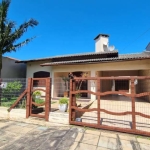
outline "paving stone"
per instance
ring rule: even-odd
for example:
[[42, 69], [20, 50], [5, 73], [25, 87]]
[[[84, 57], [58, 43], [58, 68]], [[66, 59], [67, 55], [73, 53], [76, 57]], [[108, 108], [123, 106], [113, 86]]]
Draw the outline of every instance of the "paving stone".
[[107, 148], [108, 144], [109, 138], [104, 136], [100, 136], [100, 138], [98, 144], [99, 147]]
[[77, 135], [76, 139], [75, 140], [76, 142], [80, 142], [83, 136], [83, 133], [78, 132]]
[[137, 140], [139, 143], [150, 144], [150, 140], [148, 139], [141, 138], [137, 138]]
[[109, 150], [111, 149], [101, 147], [97, 147], [97, 149], [95, 150]]
[[5, 123], [1, 123], [0, 121], [0, 128], [4, 127], [5, 126], [7, 125]]
[[113, 134], [108, 132], [101, 132], [101, 136], [104, 136], [113, 138], [117, 138], [117, 134]]
[[144, 144], [140, 143], [140, 146], [141, 150], [150, 150], [150, 144]]
[[114, 150], [117, 150], [118, 146], [117, 143], [117, 139], [113, 138], [109, 138], [107, 148]]
[[97, 135], [100, 135], [101, 132], [97, 130], [86, 130], [85, 133]]
[[125, 140], [129, 140], [136, 141], [136, 137], [131, 135], [124, 135], [120, 134], [118, 135], [120, 139]]
[[83, 143], [81, 143], [77, 146], [76, 150], [96, 150], [96, 146]]
[[51, 150], [55, 149], [56, 149], [56, 148], [61, 141], [63, 139], [59, 138], [51, 138], [47, 140], [39, 147], [39, 150], [46, 150], [51, 149], [49, 150], [53, 149]]
[[44, 126], [40, 126], [36, 128], [39, 130], [43, 130], [41, 131], [46, 130], [49, 128]]
[[24, 127], [21, 131], [20, 133], [23, 134], [25, 134], [34, 129], [32, 128], [30, 128]]
[[21, 126], [24, 127], [29, 125], [26, 123], [16, 123], [17, 126]]
[[131, 140], [130, 142], [132, 146], [132, 149], [135, 150], [140, 150], [140, 146], [138, 142], [134, 141]]
[[36, 137], [40, 135], [38, 134], [40, 134], [44, 131], [40, 130], [34, 129], [30, 131], [29, 130], [28, 134], [33, 136]]
[[97, 145], [98, 144], [99, 136], [97, 135], [88, 134], [84, 134], [83, 137], [84, 138], [80, 141], [83, 143], [92, 144], [93, 145]]
[[51, 136], [53, 138], [57, 137], [58, 138], [63, 138], [65, 135], [67, 131], [68, 130], [58, 130], [54, 132], [53, 133]]
[[85, 131], [85, 129], [83, 128], [73, 126], [70, 130], [72, 130], [77, 129], [78, 131], [79, 132], [84, 133]]
[[115, 138], [111, 138], [104, 136], [100, 136], [99, 142], [98, 143], [98, 147], [102, 147], [108, 149], [116, 150], [118, 147], [117, 139]]
[[74, 142], [70, 148], [68, 149], [71, 150], [75, 150], [79, 143], [78, 142]]
[[70, 140], [71, 140], [71, 139], [75, 141], [76, 138], [78, 134], [78, 132], [76, 131], [69, 130], [69, 132], [68, 130], [62, 139], [63, 140], [67, 139]]
[[22, 131], [22, 127], [21, 126], [14, 125], [10, 126], [5, 130], [16, 133], [20, 133]]
[[131, 142], [126, 140], [121, 140], [121, 146], [123, 150], [133, 150], [133, 148]]
[[56, 148], [61, 150], [62, 149], [66, 150], [70, 148], [73, 144], [74, 143], [74, 139], [69, 139], [65, 138], [67, 139], [61, 141], [58, 146], [58, 147]]

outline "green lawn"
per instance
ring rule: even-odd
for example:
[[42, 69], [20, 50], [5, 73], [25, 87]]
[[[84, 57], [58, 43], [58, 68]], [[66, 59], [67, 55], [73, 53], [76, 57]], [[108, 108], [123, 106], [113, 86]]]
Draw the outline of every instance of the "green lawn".
[[[17, 97], [12, 97], [11, 99], [7, 100], [6, 98], [2, 98], [1, 101], [1, 106], [6, 107], [10, 107], [13, 103], [14, 105], [14, 103], [17, 99]], [[19, 108], [25, 108], [25, 100], [23, 100], [21, 104], [20, 102], [17, 106]], [[42, 99], [35, 99], [35, 103], [40, 104], [44, 103], [46, 101]], [[57, 102], [51, 101], [51, 104], [53, 104]]]

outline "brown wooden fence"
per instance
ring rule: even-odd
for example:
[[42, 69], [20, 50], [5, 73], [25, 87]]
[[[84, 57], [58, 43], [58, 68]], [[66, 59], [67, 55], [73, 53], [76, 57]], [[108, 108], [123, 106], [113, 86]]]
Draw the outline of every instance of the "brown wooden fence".
[[[28, 81], [27, 94], [26, 111], [26, 118], [28, 118], [30, 116], [34, 117], [45, 118], [46, 121], [49, 121], [50, 104], [51, 95], [50, 82], [50, 78], [29, 78]], [[37, 102], [33, 100], [33, 93], [36, 91], [41, 91], [45, 93], [45, 98], [43, 98], [43, 102], [39, 104], [40, 103], [35, 103]], [[38, 86], [40, 87], [34, 87], [34, 83], [36, 82], [41, 83], [41, 86], [39, 83]], [[43, 84], [42, 83], [46, 83], [45, 89], [41, 88], [42, 86], [43, 88]]]
[[[111, 130], [124, 132], [150, 136], [150, 76], [133, 76], [131, 77], [95, 77], [79, 78], [75, 78], [70, 81], [70, 97], [69, 123], [71, 124], [91, 127]], [[91, 99], [91, 95], [96, 95], [96, 99], [93, 104], [94, 107], [91, 107], [87, 109], [82, 109], [82, 107], [78, 107], [76, 103], [77, 98], [75, 97], [79, 93], [86, 93], [89, 95], [89, 99]], [[88, 88], [88, 90], [81, 90], [76, 88], [76, 82], [81, 81], [85, 81], [85, 80], [89, 83], [89, 81], [95, 82], [95, 86], [92, 90], [92, 87]], [[77, 115], [81, 111], [81, 116]], [[116, 84], [114, 89], [113, 84]], [[91, 116], [90, 113], [94, 113]], [[126, 117], [123, 119], [124, 115]]]

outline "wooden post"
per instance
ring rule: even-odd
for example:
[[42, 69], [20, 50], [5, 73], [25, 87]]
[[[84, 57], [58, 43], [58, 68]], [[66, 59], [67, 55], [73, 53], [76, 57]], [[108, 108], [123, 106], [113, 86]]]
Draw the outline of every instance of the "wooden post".
[[134, 78], [131, 78], [131, 93], [132, 107], [132, 129], [134, 129], [135, 131], [136, 127], [136, 121], [135, 108], [135, 91]]
[[[74, 93], [72, 96], [72, 106], [76, 106], [76, 97]], [[75, 110], [71, 110], [72, 112], [71, 116], [72, 114], [72, 119], [71, 117], [72, 121], [75, 121], [76, 114]], [[74, 79], [72, 82], [72, 91], [76, 91], [76, 84]]]
[[[97, 95], [97, 122], [98, 126], [101, 124], [100, 119], [101, 121], [100, 116], [100, 95]], [[97, 82], [97, 93], [100, 94], [100, 79], [98, 79]]]
[[27, 119], [30, 115], [30, 108], [31, 94], [31, 84], [32, 80], [30, 77], [28, 80], [27, 92], [27, 96], [26, 107], [26, 117]]
[[[2, 93], [2, 88], [0, 87], [0, 107], [1, 105]], [[2, 78], [0, 78], [0, 86], [2, 84]]]
[[69, 97], [70, 97], [69, 102], [69, 124], [71, 124], [72, 118], [72, 109], [71, 108], [73, 100], [72, 93], [73, 88], [72, 87], [72, 79], [70, 79], [70, 83], [69, 92], [70, 90]]
[[46, 78], [48, 79], [45, 79], [46, 83], [46, 93], [45, 106], [45, 120], [48, 121], [49, 121], [49, 118], [50, 106], [51, 97], [50, 94], [51, 96], [50, 92], [51, 94], [50, 89], [50, 78]]

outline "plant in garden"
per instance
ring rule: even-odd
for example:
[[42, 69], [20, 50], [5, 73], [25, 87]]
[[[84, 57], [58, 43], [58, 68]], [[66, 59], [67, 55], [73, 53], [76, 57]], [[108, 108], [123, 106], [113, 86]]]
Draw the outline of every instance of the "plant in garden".
[[69, 90], [67, 88], [67, 82], [69, 82], [70, 78], [68, 77], [62, 77], [63, 82], [64, 80], [65, 90]]
[[33, 96], [35, 97], [36, 96], [41, 96], [41, 92], [37, 90], [38, 91], [33, 92]]
[[68, 104], [68, 99], [65, 97], [64, 97], [60, 99], [59, 102], [60, 106], [62, 104]]
[[[81, 89], [82, 83], [86, 80], [84, 79], [80, 79], [82, 80], [77, 80], [76, 83], [76, 91], [82, 90]], [[84, 73], [81, 73], [80, 77], [84, 78], [88, 77], [88, 73], [86, 72], [82, 72]], [[83, 95], [81, 93], [77, 93], [76, 96], [76, 98], [79, 98]], [[70, 78], [74, 79], [72, 78], [77, 77], [71, 73], [69, 73]]]
[[7, 84], [7, 87], [2, 90], [3, 97], [7, 100], [11, 100], [12, 97], [15, 96], [15, 93], [20, 92], [21, 89], [23, 85], [22, 85], [20, 81], [16, 81], [12, 82], [8, 82]]

